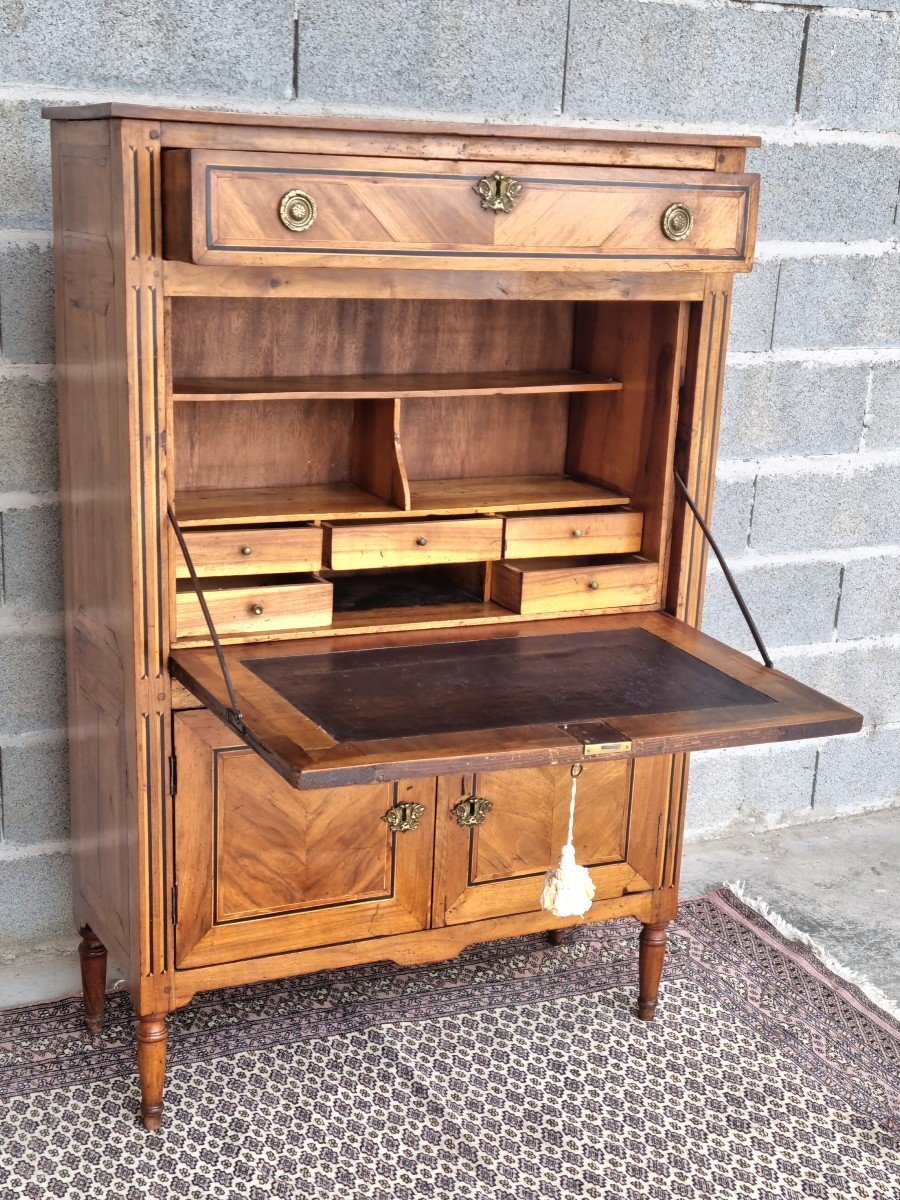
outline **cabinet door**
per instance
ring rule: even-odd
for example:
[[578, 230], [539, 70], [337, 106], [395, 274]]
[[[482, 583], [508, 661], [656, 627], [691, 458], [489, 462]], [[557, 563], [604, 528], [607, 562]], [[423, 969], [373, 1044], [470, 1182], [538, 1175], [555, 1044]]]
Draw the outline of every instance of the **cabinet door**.
[[[175, 802], [175, 843], [177, 898], [176, 946], [178, 967], [200, 966], [426, 928], [429, 920], [435, 799], [434, 779], [300, 791], [291, 787], [208, 711], [195, 711], [175, 716], [175, 740], [178, 781]], [[394, 833], [384, 818], [387, 811], [406, 802], [424, 807], [416, 828]]]
[[[443, 778], [438, 782], [435, 888], [432, 923], [449, 925], [538, 910], [545, 872], [558, 863], [567, 832], [572, 778], [569, 766], [553, 766]], [[578, 781], [574, 835], [578, 863], [589, 867], [596, 889], [595, 901], [654, 888], [666, 842], [665, 816], [672, 759], [667, 756], [634, 762], [626, 760], [587, 763]], [[491, 804], [481, 824], [462, 825], [475, 798]]]

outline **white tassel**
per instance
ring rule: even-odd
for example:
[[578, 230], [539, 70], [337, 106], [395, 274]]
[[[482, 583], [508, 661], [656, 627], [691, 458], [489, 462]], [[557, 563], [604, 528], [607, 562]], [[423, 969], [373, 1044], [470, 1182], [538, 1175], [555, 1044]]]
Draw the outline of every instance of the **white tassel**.
[[583, 916], [590, 909], [595, 893], [595, 887], [588, 869], [577, 864], [573, 841], [575, 800], [577, 785], [577, 777], [573, 771], [567, 843], [563, 846], [559, 866], [547, 872], [540, 902], [542, 908], [557, 917]]

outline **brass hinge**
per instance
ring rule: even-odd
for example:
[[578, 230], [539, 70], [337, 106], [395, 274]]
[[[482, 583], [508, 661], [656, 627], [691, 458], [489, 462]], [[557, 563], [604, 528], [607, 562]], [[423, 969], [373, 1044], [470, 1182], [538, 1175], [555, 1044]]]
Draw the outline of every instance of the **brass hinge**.
[[585, 757], [597, 757], [607, 755], [616, 755], [629, 754], [633, 749], [632, 741], [603, 720], [589, 723], [579, 724], [565, 724], [560, 727], [583, 745]]
[[171, 890], [171, 914], [173, 927], [178, 925], [178, 887], [177, 883], [173, 883]]
[[170, 796], [174, 797], [177, 792], [177, 758], [173, 753], [168, 760], [169, 792]]

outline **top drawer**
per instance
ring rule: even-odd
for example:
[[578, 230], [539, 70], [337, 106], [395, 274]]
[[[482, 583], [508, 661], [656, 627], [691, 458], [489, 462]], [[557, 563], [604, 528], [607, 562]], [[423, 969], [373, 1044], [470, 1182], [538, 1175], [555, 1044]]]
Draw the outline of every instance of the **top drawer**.
[[259, 265], [323, 265], [340, 261], [371, 265], [425, 267], [453, 262], [454, 267], [545, 269], [670, 269], [749, 270], [752, 260], [758, 187], [758, 176], [527, 164], [397, 160], [273, 153], [202, 150], [166, 150], [164, 158], [164, 224], [167, 257], [197, 263]]

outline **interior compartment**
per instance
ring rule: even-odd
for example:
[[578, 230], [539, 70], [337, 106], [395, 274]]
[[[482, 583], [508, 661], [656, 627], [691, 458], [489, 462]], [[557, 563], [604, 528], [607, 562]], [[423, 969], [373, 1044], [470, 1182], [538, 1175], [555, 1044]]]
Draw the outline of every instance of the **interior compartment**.
[[658, 566], [659, 587], [651, 602], [660, 602], [673, 490], [671, 476], [678, 388], [684, 355], [687, 305], [679, 302], [542, 302], [250, 299], [181, 297], [173, 300], [174, 469], [178, 518], [185, 527], [321, 522], [485, 514], [496, 515], [633, 508], [643, 527], [602, 551], [635, 551]]

